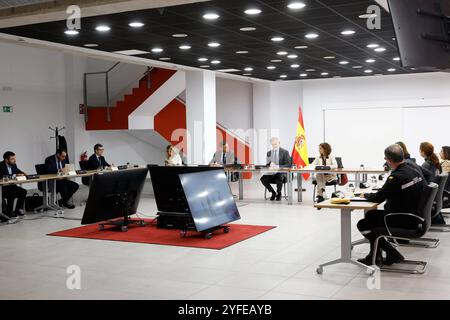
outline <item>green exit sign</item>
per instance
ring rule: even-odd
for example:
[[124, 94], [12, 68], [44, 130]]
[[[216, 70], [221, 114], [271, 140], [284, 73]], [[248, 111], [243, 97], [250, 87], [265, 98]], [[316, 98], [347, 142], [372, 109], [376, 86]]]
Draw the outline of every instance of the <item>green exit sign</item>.
[[3, 112], [6, 113], [12, 113], [13, 111], [13, 106], [3, 106]]

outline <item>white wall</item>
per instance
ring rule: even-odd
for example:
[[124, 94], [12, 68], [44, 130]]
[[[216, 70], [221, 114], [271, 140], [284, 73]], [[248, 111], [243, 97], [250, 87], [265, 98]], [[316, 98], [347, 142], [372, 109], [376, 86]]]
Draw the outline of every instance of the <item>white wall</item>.
[[55, 141], [50, 139], [51, 133], [48, 129], [49, 126], [65, 126], [65, 90], [64, 61], [63, 54], [55, 51], [23, 47], [0, 42], [0, 107], [4, 105], [13, 105], [13, 114], [4, 113], [0, 110], [0, 154], [7, 150], [14, 151], [17, 155], [19, 168], [29, 173], [35, 173], [34, 165], [43, 162], [44, 158], [54, 152], [55, 146]]

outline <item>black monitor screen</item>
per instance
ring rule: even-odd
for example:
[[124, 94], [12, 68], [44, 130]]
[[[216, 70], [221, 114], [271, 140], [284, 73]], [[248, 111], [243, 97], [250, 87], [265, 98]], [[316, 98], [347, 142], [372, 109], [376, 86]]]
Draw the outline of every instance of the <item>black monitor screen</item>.
[[197, 231], [202, 231], [209, 230], [215, 227], [240, 219], [240, 215], [234, 199], [227, 181], [226, 173], [222, 170], [217, 171], [212, 171], [184, 174], [179, 175], [184, 191]]
[[116, 205], [118, 196], [126, 198], [126, 215], [130, 216], [136, 213], [148, 171], [145, 167], [144, 169], [135, 169], [123, 171], [105, 172], [95, 175], [90, 188], [89, 195], [81, 224], [89, 224], [117, 218], [124, 217], [124, 209]]
[[196, 167], [174, 166], [155, 166], [149, 165], [148, 167], [150, 174], [155, 198], [157, 206], [159, 212], [185, 213], [189, 213], [189, 207], [186, 201], [182, 186], [179, 178], [179, 174], [183, 174], [196, 172], [213, 171], [221, 170], [221, 168], [205, 166]]

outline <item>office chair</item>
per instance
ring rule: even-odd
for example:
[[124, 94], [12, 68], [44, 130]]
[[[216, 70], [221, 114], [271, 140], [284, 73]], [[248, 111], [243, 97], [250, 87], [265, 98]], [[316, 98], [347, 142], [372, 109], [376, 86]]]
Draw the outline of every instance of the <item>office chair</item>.
[[[338, 191], [337, 190], [337, 185], [341, 184], [340, 183], [340, 175], [337, 175], [337, 179], [326, 183], [326, 186], [333, 186], [334, 188], [334, 192]], [[316, 200], [316, 197], [317, 181], [314, 177], [312, 183], [314, 187], [313, 192], [313, 201], [315, 204]], [[342, 158], [340, 157], [335, 157], [336, 160], [338, 168], [341, 169], [343, 168], [342, 162]]]
[[[436, 182], [438, 185], [438, 189], [432, 210], [432, 220], [436, 217], [440, 215], [441, 215], [441, 211], [443, 208], [443, 204], [444, 192], [447, 185], [448, 178], [448, 174], [442, 174], [437, 177]], [[450, 232], [450, 225], [448, 224], [432, 224], [430, 228], [430, 232], [431, 231]]]
[[[380, 238], [383, 238], [394, 240], [395, 244], [399, 240], [405, 240], [407, 241], [420, 238], [427, 232], [428, 232], [431, 225], [431, 219], [433, 203], [438, 191], [438, 185], [434, 183], [430, 183], [425, 189], [422, 195], [419, 206], [418, 215], [410, 213], [392, 213], [388, 214], [384, 217], [385, 227], [382, 234], [376, 238], [374, 245], [374, 252], [377, 252]], [[427, 266], [427, 262], [421, 261], [404, 260], [401, 264], [414, 265], [415, 269], [404, 269], [391, 266], [383, 266], [379, 269], [382, 271], [402, 273], [421, 274], [425, 272]], [[413, 225], [417, 224], [417, 228], [411, 228], [396, 226], [392, 225], [391, 217], [399, 217], [408, 218]], [[372, 265], [375, 265], [376, 255], [373, 255]], [[421, 266], [421, 269], [417, 269], [417, 266]]]
[[[88, 161], [86, 160], [82, 160], [84, 161], [79, 161], [79, 165], [81, 170], [85, 170], [85, 171], [89, 170]], [[81, 180], [83, 185], [86, 186], [90, 187], [90, 178], [88, 177], [82, 177]], [[87, 199], [80, 201], [80, 206], [82, 206], [86, 204], [87, 203]]]
[[[283, 177], [283, 182], [282, 195], [282, 199], [283, 197], [286, 201], [288, 199], [287, 190], [286, 183], [287, 185], [287, 178], [285, 177]], [[267, 188], [263, 188], [265, 189], [264, 194], [264, 199], [267, 200], [267, 190], [268, 192]]]

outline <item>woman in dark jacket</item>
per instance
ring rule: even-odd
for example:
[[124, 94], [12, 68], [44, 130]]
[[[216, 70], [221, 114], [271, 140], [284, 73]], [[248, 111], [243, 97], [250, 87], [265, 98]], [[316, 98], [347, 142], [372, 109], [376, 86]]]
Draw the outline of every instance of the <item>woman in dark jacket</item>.
[[441, 166], [440, 161], [438, 157], [434, 152], [434, 147], [431, 143], [427, 142], [424, 142], [420, 144], [420, 155], [424, 158], [425, 162], [422, 165], [422, 167], [432, 172], [434, 176], [438, 176], [441, 172]]

